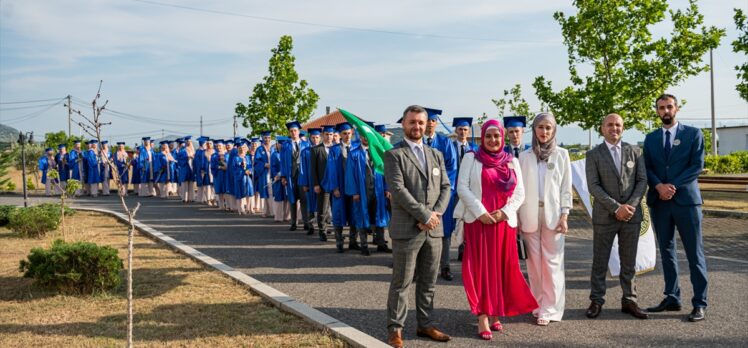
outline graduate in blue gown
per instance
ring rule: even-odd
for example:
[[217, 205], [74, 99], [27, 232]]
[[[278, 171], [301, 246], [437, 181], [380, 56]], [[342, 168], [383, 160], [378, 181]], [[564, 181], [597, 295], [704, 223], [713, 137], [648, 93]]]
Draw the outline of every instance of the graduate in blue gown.
[[121, 193], [124, 195], [127, 195], [127, 189], [130, 182], [130, 162], [128, 154], [125, 148], [125, 142], [117, 142], [118, 148], [113, 157], [113, 161], [118, 173], [119, 181], [122, 185], [122, 189]]
[[138, 158], [140, 153], [140, 146], [136, 146], [132, 153], [130, 164], [130, 182], [132, 185], [134, 194], [138, 194], [140, 190], [141, 179], [139, 162]]
[[178, 140], [179, 147], [175, 157], [177, 161], [177, 179], [179, 196], [184, 203], [194, 202], [195, 198], [195, 178], [194, 161], [196, 153], [191, 140], [191, 136], [187, 136]]
[[527, 121], [525, 116], [508, 116], [503, 118], [504, 127], [506, 131], [507, 143], [504, 148], [504, 151], [512, 155], [517, 159], [519, 154], [530, 147], [530, 145], [521, 143]]
[[213, 182], [214, 192], [216, 196], [216, 203], [219, 209], [228, 209], [226, 202], [226, 196], [227, 188], [226, 181], [228, 167], [227, 164], [227, 154], [224, 140], [219, 139], [214, 141], [216, 149], [215, 153], [212, 154], [210, 162], [210, 166], [213, 177]]
[[[236, 204], [236, 197], [234, 197], [234, 183], [233, 172], [229, 169], [226, 174], [226, 193], [228, 205], [230, 210], [237, 211]], [[227, 163], [232, 163], [234, 157], [237, 153], [237, 147], [241, 145], [241, 138], [235, 137], [234, 139], [226, 141], [227, 149]]]
[[140, 148], [140, 151], [138, 157], [138, 162], [140, 181], [140, 187], [139, 196], [144, 197], [149, 197], [155, 194], [154, 184], [156, 165], [154, 162], [155, 157], [155, 153], [153, 149], [153, 144], [150, 137], [142, 137], [143, 144]]
[[389, 225], [391, 215], [388, 205], [389, 196], [386, 186], [384, 176], [374, 170], [368, 146], [368, 138], [360, 137], [360, 144], [352, 149], [346, 162], [345, 177], [345, 194], [352, 197], [352, 208], [353, 224], [359, 232], [361, 253], [366, 256], [370, 255], [367, 238], [368, 233], [373, 232], [374, 238], [373, 242], [377, 247], [377, 251], [384, 252], [391, 252], [386, 243], [383, 230]]
[[282, 184], [281, 175], [282, 162], [281, 157], [281, 149], [284, 144], [288, 144], [289, 140], [288, 137], [282, 136], [278, 136], [276, 139], [275, 150], [271, 153], [270, 172], [272, 180], [273, 205], [274, 216], [274, 220], [280, 222], [290, 219], [290, 213], [286, 190]]
[[57, 147], [58, 150], [54, 157], [56, 166], [59, 176], [60, 185], [62, 189], [65, 189], [67, 182], [70, 177], [70, 166], [68, 162], [68, 156], [66, 144], [59, 144]]
[[101, 186], [102, 195], [109, 196], [111, 191], [110, 188], [110, 184], [112, 177], [112, 170], [111, 166], [112, 160], [112, 154], [108, 144], [108, 140], [104, 140], [100, 142], [101, 147], [99, 153], [100, 166]]
[[301, 151], [309, 146], [308, 142], [304, 141], [300, 138], [301, 130], [300, 122], [292, 121], [285, 124], [288, 130], [289, 138], [288, 142], [284, 143], [281, 148], [281, 176], [282, 184], [286, 192], [286, 196], [289, 206], [291, 217], [290, 231], [296, 230], [297, 222], [298, 218], [297, 213], [300, 208], [301, 211], [301, 219], [305, 229], [309, 229], [309, 223], [306, 205], [306, 197], [298, 184], [298, 180], [301, 163]]
[[307, 221], [307, 235], [312, 235], [314, 232], [314, 219], [317, 208], [317, 195], [313, 189], [314, 185], [312, 181], [311, 168], [311, 154], [312, 148], [320, 143], [322, 128], [309, 128], [308, 130], [309, 146], [301, 150], [301, 164], [297, 183], [301, 188], [306, 197]]
[[89, 148], [84, 154], [85, 172], [86, 170], [85, 182], [88, 188], [88, 191], [92, 197], [97, 197], [99, 184], [102, 182], [102, 178], [100, 169], [101, 160], [99, 156], [98, 145], [98, 140], [91, 140], [88, 142]]
[[253, 164], [255, 184], [255, 189], [259, 194], [263, 217], [273, 216], [272, 203], [269, 199], [272, 188], [272, 178], [270, 174], [270, 157], [273, 150], [273, 146], [271, 143], [271, 131], [261, 131], [262, 144], [256, 149], [254, 156]]
[[80, 140], [74, 141], [73, 149], [68, 153], [68, 157], [67, 162], [71, 169], [71, 178], [80, 182], [82, 189], [76, 190], [75, 196], [79, 196], [85, 189], [86, 182], [85, 181], [85, 174], [83, 153]]
[[176, 160], [173, 156], [169, 148], [169, 142], [167, 141], [160, 142], [161, 147], [160, 151], [156, 154], [154, 162], [154, 169], [157, 171], [155, 175], [154, 181], [158, 186], [158, 190], [161, 198], [167, 198], [170, 191], [171, 183], [176, 182], [176, 175], [177, 167]]
[[346, 161], [353, 146], [352, 142], [353, 130], [349, 123], [344, 122], [336, 125], [339, 135], [340, 143], [333, 145], [329, 150], [327, 157], [327, 163], [322, 185], [323, 190], [330, 193], [331, 199], [332, 222], [335, 231], [337, 252], [341, 253], [344, 252], [343, 245], [344, 243], [342, 231], [345, 226], [350, 226], [349, 245], [349, 250], [361, 250], [357, 241], [357, 230], [355, 224], [352, 223], [352, 197], [345, 194], [345, 173]]
[[260, 146], [260, 137], [251, 137], [249, 145], [249, 150], [248, 154], [250, 158], [250, 163], [252, 167], [252, 182], [254, 190], [254, 194], [251, 200], [251, 214], [259, 214], [263, 212], [264, 208], [261, 201], [260, 195], [257, 188], [257, 183], [258, 184], [254, 169], [255, 154], [257, 150]]
[[55, 184], [59, 181], [56, 179], [48, 179], [47, 174], [50, 169], [56, 169], [55, 156], [53, 148], [46, 148], [44, 155], [39, 158], [38, 163], [38, 169], [42, 172], [41, 179], [41, 183], [45, 185], [45, 193], [47, 196], [51, 196]]
[[198, 143], [198, 147], [195, 151], [194, 157], [192, 163], [194, 174], [194, 178], [195, 184], [197, 191], [196, 199], [198, 202], [205, 203], [207, 202], [206, 196], [204, 190], [204, 181], [205, 167], [204, 165], [206, 161], [204, 155], [205, 148], [206, 144], [206, 138], [201, 136], [197, 138]]
[[249, 214], [251, 206], [250, 200], [253, 198], [254, 194], [252, 179], [252, 168], [251, 159], [248, 154], [249, 148], [249, 144], [246, 140], [242, 140], [236, 148], [238, 152], [232, 158], [230, 163], [233, 181], [233, 194], [236, 200], [237, 211], [241, 215]]

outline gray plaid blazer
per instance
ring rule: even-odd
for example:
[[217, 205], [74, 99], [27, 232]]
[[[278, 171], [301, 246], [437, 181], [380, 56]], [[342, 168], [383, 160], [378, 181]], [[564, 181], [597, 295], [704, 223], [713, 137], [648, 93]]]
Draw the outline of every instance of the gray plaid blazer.
[[[426, 163], [426, 171], [422, 169], [415, 155], [405, 140], [385, 153], [384, 160], [385, 177], [388, 189], [391, 194], [392, 215], [389, 230], [391, 239], [410, 239], [422, 233], [416, 224], [427, 222], [432, 212], [444, 213], [448, 206], [450, 198], [451, 186], [446, 171], [442, 154], [428, 146], [423, 146]], [[437, 228], [428, 232], [430, 237], [443, 237], [443, 227], [441, 223]]]
[[615, 212], [621, 204], [628, 204], [636, 207], [636, 212], [629, 223], [640, 223], [643, 217], [640, 202], [647, 189], [647, 179], [644, 159], [639, 148], [621, 141], [622, 156], [621, 167], [621, 173], [616, 172], [614, 162], [610, 152], [605, 142], [602, 143], [586, 153], [586, 178], [589, 191], [593, 198], [593, 208], [592, 219], [594, 224], [610, 224], [618, 221], [615, 217]]

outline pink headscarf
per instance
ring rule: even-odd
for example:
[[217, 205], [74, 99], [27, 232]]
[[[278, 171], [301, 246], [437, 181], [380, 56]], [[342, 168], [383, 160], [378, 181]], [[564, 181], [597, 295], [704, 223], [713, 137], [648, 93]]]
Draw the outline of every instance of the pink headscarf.
[[481, 129], [481, 144], [479, 149], [475, 154], [475, 158], [482, 163], [484, 169], [495, 169], [499, 175], [499, 180], [505, 190], [512, 189], [516, 183], [516, 176], [514, 171], [509, 168], [508, 164], [512, 162], [512, 156], [501, 148], [498, 151], [494, 152], [489, 151], [485, 146], [485, 134], [488, 129], [494, 127], [499, 129], [500, 139], [504, 139], [505, 131], [501, 124], [498, 120], [492, 119], [484, 123]]

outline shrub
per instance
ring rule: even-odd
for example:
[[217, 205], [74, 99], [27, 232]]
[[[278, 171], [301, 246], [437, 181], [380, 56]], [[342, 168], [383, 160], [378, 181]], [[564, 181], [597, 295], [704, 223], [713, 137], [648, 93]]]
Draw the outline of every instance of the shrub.
[[7, 187], [8, 192], [9, 191], [15, 191], [17, 187], [16, 187], [15, 183], [11, 182], [8, 182], [6, 187]]
[[[59, 217], [60, 211], [60, 204], [58, 203], [43, 203], [38, 205], [37, 206], [37, 207], [53, 214], [57, 214]], [[75, 215], [75, 210], [72, 209], [66, 206], [64, 210], [65, 217]]]
[[60, 222], [60, 215], [59, 210], [55, 211], [45, 208], [36, 206], [25, 208], [20, 208], [10, 211], [9, 218], [8, 228], [24, 237], [40, 237], [48, 232], [56, 229]]
[[33, 278], [36, 284], [49, 288], [65, 294], [89, 294], [109, 291], [116, 288], [121, 282], [120, 274], [123, 268], [123, 262], [118, 256], [118, 251], [111, 246], [101, 246], [88, 242], [67, 243], [61, 240], [55, 240], [49, 249], [37, 248], [32, 249], [26, 260], [20, 260], [19, 271], [24, 273], [24, 277]]
[[6, 226], [9, 222], [9, 216], [13, 211], [17, 209], [17, 207], [12, 205], [0, 205], [0, 226]]
[[36, 187], [32, 179], [31, 178], [27, 178], [27, 182], [26, 185], [28, 190], [35, 190], [36, 188]]
[[743, 173], [748, 172], [748, 151], [738, 151], [740, 152], [735, 152], [728, 155], [709, 155], [705, 156], [705, 167], [710, 173], [717, 174], [726, 174]]

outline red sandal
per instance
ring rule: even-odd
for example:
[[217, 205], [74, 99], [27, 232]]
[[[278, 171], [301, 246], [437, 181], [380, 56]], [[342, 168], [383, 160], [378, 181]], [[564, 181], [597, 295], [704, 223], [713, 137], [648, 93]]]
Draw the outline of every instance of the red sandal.
[[501, 322], [497, 322], [490, 325], [491, 332], [492, 331], [503, 331], [503, 326]]
[[493, 335], [492, 334], [490, 331], [486, 331], [478, 333], [478, 335], [481, 339], [486, 340], [492, 340]]

